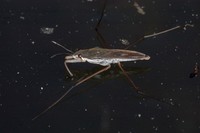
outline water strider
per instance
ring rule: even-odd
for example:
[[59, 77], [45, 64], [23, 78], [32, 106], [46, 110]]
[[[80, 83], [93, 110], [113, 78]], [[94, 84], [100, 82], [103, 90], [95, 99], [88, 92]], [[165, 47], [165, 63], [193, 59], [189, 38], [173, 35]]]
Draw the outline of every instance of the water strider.
[[[101, 73], [111, 68], [111, 64], [117, 64], [138, 94], [140, 94], [147, 97], [150, 97], [138, 89], [138, 88], [131, 79], [123, 68], [121, 64], [121, 62], [135, 61], [142, 60], [149, 60], [150, 58], [151, 57], [143, 53], [137, 51], [122, 49], [110, 49], [95, 47], [96, 48], [83, 49], [76, 52], [71, 52], [73, 51], [69, 50], [60, 44], [54, 41], [51, 41], [55, 44], [63, 48], [67, 51], [71, 53], [71, 55], [69, 55], [65, 56], [65, 59], [64, 64], [70, 76], [73, 76], [72, 72], [68, 69], [67, 63], [77, 63], [86, 62], [99, 65], [104, 66], [103, 68], [96, 72], [82, 79], [74, 85], [72, 86], [57, 100], [42, 112], [38, 115], [33, 118], [32, 120], [34, 120], [46, 112], [58, 103], [73, 89], [82, 83], [88, 80], [96, 75]], [[149, 35], [144, 36], [140, 39], [137, 41], [140, 41], [146, 38], [148, 38], [160, 35], [179, 28], [183, 28], [180, 26], [175, 26], [177, 27], [172, 28], [156, 33]], [[103, 38], [99, 32], [98, 33], [98, 28], [103, 17], [103, 16], [105, 9], [105, 4], [104, 2], [104, 7], [99, 20], [97, 24], [95, 29], [98, 35], [102, 42], [104, 42]], [[183, 26], [184, 29], [188, 26], [193, 27], [193, 25], [187, 24]], [[53, 56], [54, 57], [57, 55]], [[157, 98], [152, 98], [155, 99]]]

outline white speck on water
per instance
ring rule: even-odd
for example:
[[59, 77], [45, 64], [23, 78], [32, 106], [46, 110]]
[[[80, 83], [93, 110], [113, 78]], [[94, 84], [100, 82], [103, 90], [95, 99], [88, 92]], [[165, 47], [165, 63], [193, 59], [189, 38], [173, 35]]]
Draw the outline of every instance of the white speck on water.
[[140, 118], [142, 115], [140, 114], [136, 115]]
[[133, 6], [136, 8], [138, 13], [142, 15], [145, 15], [147, 13], [144, 11], [144, 7], [139, 5], [137, 2], [134, 2]]
[[170, 115], [167, 115], [167, 118], [170, 118]]
[[80, 22], [77, 20], [75, 20], [76, 25], [78, 23]]
[[155, 120], [155, 117], [152, 117], [149, 119], [154, 120]]
[[33, 70], [35, 69], [31, 66], [30, 69]]
[[119, 41], [124, 45], [129, 45], [130, 44], [128, 40], [123, 38], [119, 39]]
[[41, 27], [43, 28], [40, 28], [40, 32], [44, 34], [52, 34], [54, 32], [54, 28], [45, 27]]
[[173, 101], [174, 100], [170, 98], [169, 101], [170, 99], [170, 104], [173, 105], [174, 105]]
[[86, 112], [89, 110], [86, 108], [83, 110]]
[[76, 33], [80, 32], [78, 31], [80, 30], [75, 30]]
[[17, 75], [21, 74], [19, 73], [21, 72], [17, 72]]
[[158, 127], [154, 126], [153, 125], [153, 129], [156, 131], [158, 131]]
[[71, 31], [68, 31], [68, 34], [71, 34]]
[[175, 47], [174, 51], [177, 52], [178, 50], [178, 46], [175, 46]]
[[200, 96], [197, 96], [197, 99], [200, 99]]
[[39, 89], [43, 90], [45, 88], [42, 87]]
[[95, 22], [94, 21], [93, 17], [92, 19], [90, 19], [91, 22]]
[[21, 16], [20, 17], [21, 20], [25, 20], [25, 17]]

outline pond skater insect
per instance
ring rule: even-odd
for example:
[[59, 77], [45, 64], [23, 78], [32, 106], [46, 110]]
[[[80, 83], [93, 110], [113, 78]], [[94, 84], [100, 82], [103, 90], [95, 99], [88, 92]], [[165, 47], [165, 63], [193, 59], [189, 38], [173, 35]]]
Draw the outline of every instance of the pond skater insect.
[[[51, 41], [55, 44], [63, 48], [67, 51], [71, 53], [71, 55], [65, 56], [65, 58], [64, 65], [70, 76], [73, 76], [72, 72], [68, 69], [67, 63], [75, 63], [86, 62], [99, 65], [104, 66], [102, 69], [82, 79], [74, 85], [72, 86], [57, 100], [42, 112], [33, 118], [32, 120], [34, 120], [46, 112], [58, 103], [73, 89], [84, 82], [97, 75], [111, 68], [111, 64], [117, 64], [125, 76], [138, 94], [149, 97], [149, 96], [144, 93], [138, 89], [138, 88], [131, 79], [123, 68], [121, 64], [121, 62], [135, 61], [142, 60], [149, 60], [150, 58], [151, 57], [143, 53], [131, 50], [121, 49], [110, 49], [100, 48], [98, 47], [80, 50], [76, 52], [71, 52], [73, 51], [69, 50], [60, 44], [54, 41]], [[183, 26], [178, 26], [156, 33], [144, 36], [136, 42], [143, 40], [147, 38], [154, 37], [168, 32], [179, 28], [185, 28], [188, 26], [193, 27], [193, 25], [187, 24], [186, 24], [182, 27]], [[104, 15], [106, 3], [105, 1], [101, 14], [100, 18], [95, 28], [96, 32], [98, 36], [101, 40], [103, 42], [105, 42], [98, 30], [98, 28], [102, 19]], [[55, 55], [51, 57], [55, 57], [57, 55]]]

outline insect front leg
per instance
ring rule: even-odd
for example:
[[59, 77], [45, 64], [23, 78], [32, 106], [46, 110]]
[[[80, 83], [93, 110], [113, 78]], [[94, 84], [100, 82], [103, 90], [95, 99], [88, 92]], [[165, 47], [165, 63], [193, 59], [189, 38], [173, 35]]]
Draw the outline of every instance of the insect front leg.
[[71, 71], [69, 69], [67, 65], [68, 61], [67, 63], [67, 60], [65, 60], [64, 63], [66, 69], [72, 78], [73, 75]]

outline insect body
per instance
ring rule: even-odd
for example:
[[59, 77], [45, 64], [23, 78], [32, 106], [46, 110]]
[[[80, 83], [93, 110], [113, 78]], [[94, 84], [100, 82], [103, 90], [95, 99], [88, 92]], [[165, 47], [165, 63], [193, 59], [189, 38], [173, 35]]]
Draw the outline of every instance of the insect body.
[[86, 62], [94, 64], [97, 64], [103, 66], [107, 66], [111, 64], [116, 64], [122, 62], [132, 61], [141, 60], [149, 60], [150, 58], [150, 56], [144, 54], [136, 51], [127, 50], [119, 49], [107, 49], [96, 47], [88, 49], [80, 50], [69, 56], [66, 56], [65, 59], [64, 63], [67, 70], [72, 77], [73, 75], [70, 71], [67, 65], [67, 63], [73, 63]]
[[74, 88], [98, 74], [99, 74], [107, 70], [111, 67], [111, 64], [118, 64], [119, 68], [121, 69], [123, 73], [130, 82], [136, 91], [138, 93], [144, 95], [144, 93], [139, 90], [123, 68], [120, 62], [134, 61], [139, 60], [149, 60], [150, 58], [151, 57], [140, 52], [130, 50], [116, 49], [109, 49], [101, 48], [97, 47], [88, 49], [80, 50], [74, 53], [63, 46], [54, 41], [51, 41], [55, 44], [74, 54], [65, 57], [65, 59], [64, 64], [66, 68], [70, 75], [71, 76], [73, 76], [67, 65], [67, 63], [75, 63], [86, 62], [94, 64], [97, 64], [105, 67], [83, 79], [78, 82], [73, 86], [66, 91], [61, 97], [46, 109], [38, 115], [31, 120], [34, 120], [46, 112], [58, 103]]
[[[46, 112], [58, 103], [74, 88], [98, 74], [99, 74], [107, 70], [111, 67], [111, 64], [117, 64], [131, 84], [136, 91], [138, 93], [144, 96], [149, 97], [151, 96], [149, 96], [139, 90], [123, 68], [121, 64], [121, 62], [135, 61], [140, 60], [149, 60], [150, 56], [147, 55], [140, 52], [130, 50], [118, 49], [111, 49], [99, 48], [97, 47], [88, 49], [80, 50], [76, 52], [72, 52], [72, 51], [59, 44], [54, 41], [51, 41], [55, 44], [63, 48], [72, 54], [65, 57], [65, 59], [64, 64], [70, 76], [73, 76], [67, 65], [67, 63], [75, 63], [86, 62], [103, 66], [105, 66], [105, 67], [94, 73], [82, 79], [74, 85], [72, 86], [57, 100], [42, 112], [38, 115], [33, 118], [32, 120], [34, 120]], [[136, 42], [138, 42], [147, 38], [148, 38], [160, 35], [174, 30], [182, 27], [183, 26], [176, 26], [176, 27], [156, 33], [144, 36], [140, 39]], [[97, 34], [99, 39], [102, 41], [100, 42], [105, 42], [105, 41], [100, 33], [99, 34], [98, 28], [104, 15], [106, 0], [104, 3], [103, 10], [102, 10], [100, 18], [95, 28]], [[183, 27], [186, 28], [187, 26], [192, 27], [194, 26], [190, 24], [185, 24]], [[57, 55], [51, 56], [54, 57], [60, 54], [55, 54]]]

